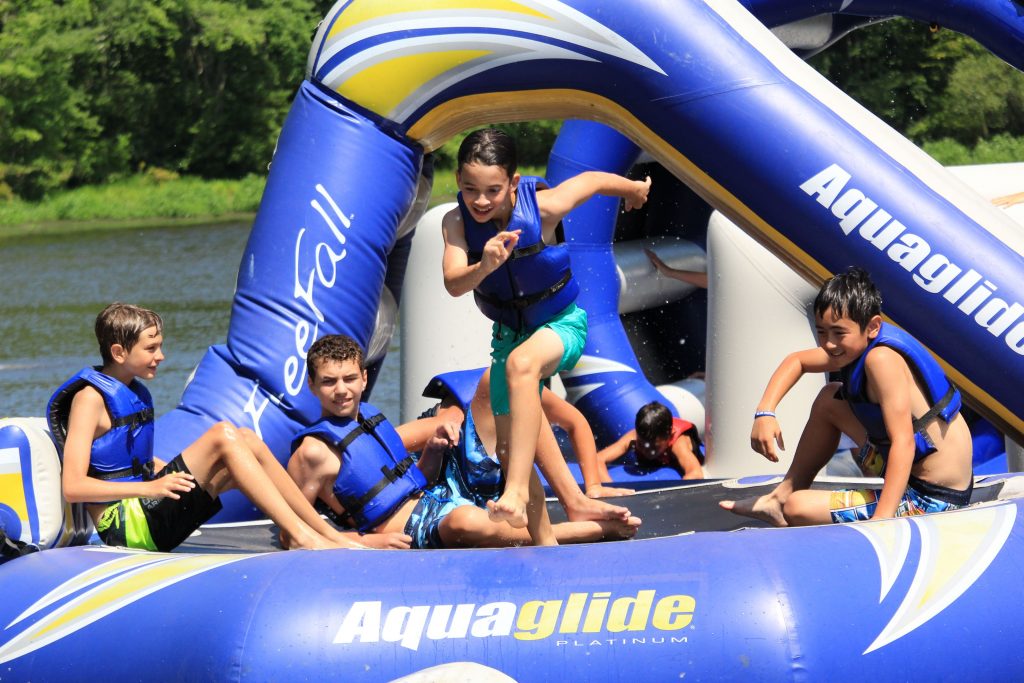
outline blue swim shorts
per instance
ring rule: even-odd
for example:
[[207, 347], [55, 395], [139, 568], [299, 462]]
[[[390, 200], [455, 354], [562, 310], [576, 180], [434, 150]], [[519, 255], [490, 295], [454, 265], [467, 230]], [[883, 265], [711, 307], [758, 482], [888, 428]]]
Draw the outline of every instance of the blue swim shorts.
[[[939, 486], [912, 477], [897, 509], [896, 517], [912, 516], [958, 509], [969, 504], [974, 482], [964, 491], [958, 491]], [[830, 507], [832, 523], [843, 523], [867, 520], [874, 514], [882, 489], [837, 490], [831, 494]]]
[[[512, 351], [520, 345], [534, 333], [536, 329], [519, 333], [496, 322], [493, 326], [490, 399], [492, 410], [495, 415], [508, 415], [510, 411], [507, 380], [505, 368], [507, 360]], [[561, 372], [573, 368], [582, 355], [587, 336], [587, 315], [585, 311], [573, 303], [537, 329], [549, 328], [559, 336], [563, 346], [563, 356], [555, 372]], [[538, 391], [542, 390], [539, 383]]]
[[415, 549], [439, 549], [445, 547], [441, 536], [439, 527], [445, 517], [458, 507], [465, 505], [473, 505], [473, 502], [451, 492], [445, 485], [439, 484], [424, 491], [422, 496], [410, 515], [404, 530], [412, 539], [411, 547]]

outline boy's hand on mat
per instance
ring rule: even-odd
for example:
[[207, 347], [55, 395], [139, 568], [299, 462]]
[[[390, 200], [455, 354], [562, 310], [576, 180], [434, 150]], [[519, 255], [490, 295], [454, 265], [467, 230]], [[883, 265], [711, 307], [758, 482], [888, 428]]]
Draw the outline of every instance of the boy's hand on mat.
[[151, 490], [147, 497], [154, 498], [171, 498], [176, 500], [180, 498], [179, 493], [184, 493], [193, 489], [196, 485], [193, 475], [182, 472], [173, 472], [147, 482]]

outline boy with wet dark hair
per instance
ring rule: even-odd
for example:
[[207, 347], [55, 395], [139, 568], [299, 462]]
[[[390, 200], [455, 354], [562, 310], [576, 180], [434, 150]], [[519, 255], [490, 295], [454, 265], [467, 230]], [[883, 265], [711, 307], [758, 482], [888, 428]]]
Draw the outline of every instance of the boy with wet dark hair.
[[629, 431], [614, 443], [600, 451], [597, 457], [603, 481], [612, 481], [606, 465], [622, 457], [632, 450], [636, 453], [637, 465], [651, 467], [670, 466], [675, 468], [684, 479], [703, 479], [702, 462], [699, 449], [700, 442], [696, 427], [688, 421], [674, 417], [664, 404], [654, 401], [643, 406], [638, 410], [635, 420], [635, 429]]
[[575, 304], [580, 287], [572, 273], [568, 249], [560, 228], [562, 218], [595, 194], [623, 197], [626, 210], [642, 206], [647, 200], [651, 180], [635, 181], [614, 174], [586, 171], [549, 188], [543, 179], [517, 174], [515, 140], [498, 129], [482, 129], [468, 135], [458, 149], [456, 176], [459, 206], [442, 217], [442, 233], [445, 245], [442, 264], [445, 288], [454, 297], [473, 291], [478, 308], [493, 322], [491, 400], [499, 437], [499, 456], [506, 474], [506, 486], [497, 501], [488, 501], [488, 511], [494, 521], [504, 521], [518, 528], [527, 526], [536, 545], [550, 545], [556, 542], [543, 513], [544, 491], [533, 469], [535, 448], [543, 417], [540, 396], [540, 381], [558, 372], [573, 368], [581, 356], [587, 336], [586, 312]]
[[[779, 461], [773, 446], [784, 447], [781, 431], [773, 410], [804, 372], [828, 372], [833, 379], [817, 396], [790, 467], [782, 482], [769, 495], [738, 501], [722, 501], [721, 507], [780, 526], [843, 522], [921, 514], [959, 508], [970, 503], [973, 480], [971, 435], [960, 412], [961, 396], [929, 352], [909, 334], [881, 320], [881, 295], [864, 270], [853, 267], [827, 281], [815, 299], [814, 310], [819, 347], [789, 354], [772, 376], [756, 410], [751, 436], [752, 448], [774, 462]], [[840, 491], [809, 490], [813, 478], [833, 454], [843, 432], [858, 444], [858, 463], [866, 475], [884, 478], [882, 488]]]
[[288, 535], [294, 548], [329, 548], [356, 545], [319, 517], [263, 442], [252, 432], [221, 421], [166, 464], [153, 455], [154, 415], [151, 395], [140, 380], [153, 379], [163, 358], [162, 320], [154, 311], [119, 302], [109, 305], [96, 317], [95, 330], [104, 364], [97, 368], [84, 368], [62, 385], [49, 400], [47, 420], [63, 460], [62, 487], [66, 501], [85, 503], [102, 541], [106, 544], [166, 552], [173, 549], [222, 508], [217, 495], [231, 488], [239, 488]]

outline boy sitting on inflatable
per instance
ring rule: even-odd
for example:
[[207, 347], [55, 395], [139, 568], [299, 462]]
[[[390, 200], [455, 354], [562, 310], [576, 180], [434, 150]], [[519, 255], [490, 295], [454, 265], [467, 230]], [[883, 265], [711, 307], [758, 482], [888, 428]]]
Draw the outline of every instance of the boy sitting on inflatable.
[[457, 159], [458, 207], [444, 216], [441, 226], [445, 244], [443, 267], [445, 287], [453, 297], [473, 291], [478, 308], [493, 321], [491, 402], [499, 437], [499, 454], [508, 479], [500, 499], [488, 502], [488, 511], [494, 521], [505, 521], [518, 528], [528, 526], [535, 545], [556, 543], [549, 526], [543, 523], [543, 491], [533, 469], [534, 450], [542, 418], [539, 382], [559, 371], [571, 369], [581, 356], [587, 333], [586, 313], [575, 304], [579, 286], [571, 272], [568, 252], [559, 228], [562, 218], [596, 193], [625, 198], [626, 210], [645, 204], [651, 181], [633, 181], [611, 173], [585, 172], [548, 189], [541, 178], [518, 176], [515, 143], [507, 134], [493, 128], [471, 132], [461, 144]]
[[[915, 515], [955, 509], [969, 504], [973, 487], [971, 434], [960, 412], [961, 396], [926, 349], [906, 332], [881, 321], [881, 295], [864, 270], [853, 267], [827, 281], [816, 296], [814, 310], [819, 347], [790, 354], [773, 374], [756, 411], [751, 436], [752, 449], [777, 463], [774, 443], [783, 448], [782, 433], [773, 410], [804, 372], [837, 372], [839, 380], [828, 383], [815, 400], [792, 463], [782, 482], [769, 495], [738, 501], [722, 501], [721, 507], [780, 526], [820, 524]], [[867, 476], [883, 476], [883, 488], [829, 492], [808, 489], [814, 477], [833, 455], [843, 432], [859, 445], [858, 463]]]
[[603, 482], [610, 482], [611, 478], [606, 465], [634, 450], [638, 467], [655, 467], [670, 466], [676, 469], [684, 479], [701, 479], [703, 459], [699, 452], [700, 440], [695, 425], [685, 420], [673, 417], [669, 409], [655, 400], [641, 407], [636, 414], [634, 430], [630, 430], [614, 443], [603, 449], [596, 455]]
[[316, 514], [276, 459], [253, 432], [220, 422], [166, 464], [153, 455], [154, 413], [150, 393], [139, 380], [153, 379], [162, 360], [162, 319], [153, 311], [122, 303], [112, 303], [96, 317], [95, 331], [103, 361], [103, 367], [82, 369], [60, 387], [50, 399], [47, 410], [49, 426], [63, 459], [62, 488], [68, 502], [85, 502], [101, 539], [105, 544], [168, 552], [177, 546], [221, 508], [218, 494], [236, 486], [288, 534], [294, 548], [320, 549], [357, 546]]
[[[449, 457], [465, 450], [450, 447], [459, 445], [460, 428], [453, 420], [437, 419], [434, 434], [428, 439], [418, 460], [407, 452], [401, 435], [375, 407], [361, 401], [366, 382], [363, 351], [355, 341], [345, 335], [327, 335], [312, 344], [307, 354], [308, 384], [321, 405], [323, 418], [294, 437], [288, 471], [310, 503], [319, 497], [338, 519], [345, 520], [364, 533], [403, 533], [411, 537], [413, 548], [472, 547], [492, 547], [528, 544], [531, 540], [527, 530], [491, 520], [476, 502], [486, 495], [469, 487], [480, 479], [479, 473], [468, 471], [472, 463]], [[553, 532], [560, 542], [596, 541], [606, 537], [627, 538], [634, 535], [640, 520], [611, 520], [581, 521], [553, 525]], [[420, 429], [425, 422], [410, 423], [413, 429]], [[497, 478], [491, 477], [493, 486], [498, 486]], [[432, 484], [444, 472], [439, 483]]]

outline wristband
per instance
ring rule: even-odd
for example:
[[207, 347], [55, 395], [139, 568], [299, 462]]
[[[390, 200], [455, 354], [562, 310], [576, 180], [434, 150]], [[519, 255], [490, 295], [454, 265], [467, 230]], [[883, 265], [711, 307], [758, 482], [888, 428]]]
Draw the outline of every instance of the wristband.
[[776, 414], [771, 411], [756, 411], [754, 415], [755, 420], [762, 417], [767, 417], [776, 418]]

